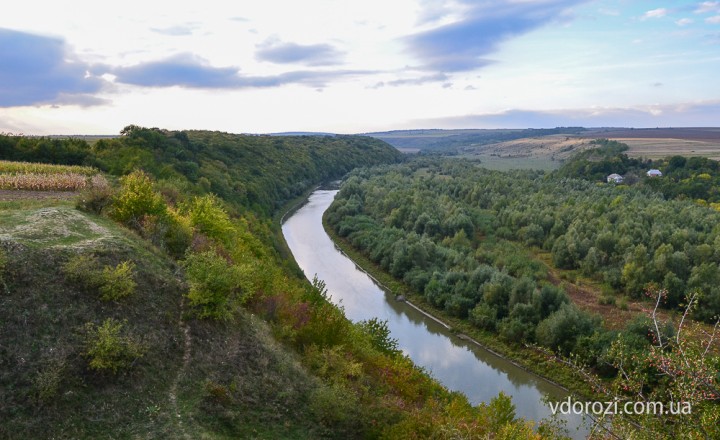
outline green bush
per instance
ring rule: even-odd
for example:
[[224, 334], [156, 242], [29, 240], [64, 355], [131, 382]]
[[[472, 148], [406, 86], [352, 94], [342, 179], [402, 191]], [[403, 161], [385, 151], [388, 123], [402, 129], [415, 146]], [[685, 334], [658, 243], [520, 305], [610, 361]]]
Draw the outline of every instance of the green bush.
[[128, 296], [134, 293], [137, 285], [133, 278], [133, 271], [135, 264], [129, 261], [124, 261], [113, 268], [109, 266], [104, 267], [100, 275], [101, 285], [99, 290], [101, 295], [101, 299], [106, 301], [115, 300]]
[[599, 319], [590, 315], [571, 304], [563, 304], [560, 308], [546, 319], [540, 322], [536, 331], [536, 338], [538, 343], [545, 346], [556, 350], [565, 355], [569, 355], [575, 348], [578, 338], [592, 335], [600, 326]]
[[99, 372], [109, 372], [116, 375], [119, 371], [129, 369], [136, 360], [142, 357], [147, 348], [135, 338], [126, 334], [123, 330], [124, 324], [108, 317], [100, 327], [88, 322], [85, 328], [85, 346], [83, 354], [88, 361], [89, 368]]
[[199, 317], [216, 319], [220, 320], [230, 318], [232, 314], [232, 310], [235, 303], [240, 301], [240, 289], [242, 281], [242, 274], [239, 267], [231, 264], [221, 256], [212, 251], [207, 251], [200, 253], [191, 253], [184, 262], [186, 273], [190, 286], [188, 297], [191, 305], [197, 307]]
[[192, 225], [209, 237], [217, 240], [223, 242], [233, 230], [233, 225], [219, 198], [211, 194], [209, 195], [194, 198], [190, 201], [181, 205], [180, 210], [189, 217]]
[[100, 264], [96, 257], [92, 255], [87, 255], [79, 254], [69, 259], [63, 266], [62, 270], [67, 280], [85, 290], [93, 290], [99, 288], [102, 284]]
[[390, 332], [387, 320], [382, 321], [377, 318], [372, 318], [368, 320], [361, 321], [356, 324], [361, 330], [369, 335], [372, 345], [381, 352], [392, 355], [400, 354], [401, 352], [398, 348], [398, 341], [390, 336]]
[[149, 176], [142, 171], [138, 170], [120, 179], [121, 183], [121, 187], [118, 193], [113, 197], [110, 215], [113, 219], [132, 227], [138, 228], [143, 217], [150, 215], [164, 216], [166, 212], [167, 207], [161, 195], [154, 191], [152, 181]]
[[133, 270], [135, 266], [132, 262], [128, 261], [121, 262], [116, 267], [106, 266], [102, 268], [98, 260], [95, 256], [82, 254], [72, 257], [63, 267], [63, 271], [67, 279], [71, 282], [88, 291], [98, 291], [101, 299], [106, 301], [117, 300], [130, 295], [135, 291], [137, 285], [133, 278]]

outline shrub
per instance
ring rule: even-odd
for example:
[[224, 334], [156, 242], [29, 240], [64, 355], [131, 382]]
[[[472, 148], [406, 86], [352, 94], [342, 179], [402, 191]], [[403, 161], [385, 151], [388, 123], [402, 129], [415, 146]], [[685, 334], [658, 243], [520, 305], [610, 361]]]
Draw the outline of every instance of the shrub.
[[95, 174], [90, 180], [90, 185], [82, 190], [76, 202], [76, 207], [81, 210], [94, 213], [99, 215], [112, 201], [114, 193], [107, 180], [101, 174]]
[[37, 374], [33, 380], [33, 387], [38, 401], [45, 403], [50, 401], [55, 397], [56, 397], [66, 369], [65, 360], [61, 358], [55, 358], [50, 360]]
[[101, 268], [100, 264], [96, 257], [91, 255], [78, 255], [73, 257], [64, 265], [62, 270], [69, 281], [88, 291], [98, 291], [101, 299], [106, 301], [117, 300], [130, 295], [135, 291], [137, 285], [133, 278], [133, 270], [135, 266], [132, 262], [128, 261], [121, 262], [116, 267], [106, 266]]
[[233, 304], [239, 298], [242, 275], [240, 269], [212, 251], [193, 253], [188, 256], [184, 263], [188, 280], [190, 285], [190, 289], [187, 295], [192, 305], [198, 308], [198, 316], [202, 318], [225, 319], [231, 317]]
[[113, 198], [112, 209], [110, 215], [113, 219], [130, 226], [138, 228], [143, 217], [147, 215], [152, 215], [163, 216], [166, 212], [167, 207], [161, 195], [154, 191], [152, 182], [149, 176], [141, 170], [139, 170], [121, 178], [121, 187], [119, 191]]
[[318, 387], [311, 395], [310, 398], [309, 406], [312, 413], [321, 424], [326, 427], [333, 427], [334, 429], [343, 428], [347, 429], [351, 427], [359, 404], [355, 395], [349, 390], [339, 384]]
[[196, 197], [187, 203], [182, 204], [181, 208], [181, 212], [189, 217], [192, 224], [201, 232], [209, 237], [223, 242], [224, 240], [233, 229], [233, 226], [227, 213], [222, 207], [220, 199], [213, 195], [208, 195], [200, 197]]
[[357, 325], [360, 329], [369, 335], [373, 346], [377, 349], [384, 353], [392, 355], [398, 354], [402, 352], [398, 349], [398, 341], [390, 336], [387, 320], [381, 321], [377, 318], [371, 318], [373, 319], [358, 322]]
[[135, 361], [144, 355], [146, 348], [139, 341], [123, 332], [124, 324], [108, 317], [100, 327], [88, 322], [85, 328], [85, 348], [83, 354], [87, 359], [90, 369], [100, 372], [108, 372], [115, 374], [132, 366]]
[[5, 279], [4, 278], [8, 260], [5, 252], [1, 247], [0, 250], [0, 284], [4, 284], [5, 283]]
[[190, 245], [193, 237], [193, 230], [191, 225], [187, 218], [181, 216], [173, 210], [169, 210], [168, 215], [165, 219], [165, 228], [163, 240], [164, 246], [168, 253], [174, 257], [178, 258], [182, 256]]
[[615, 306], [616, 302], [615, 298], [611, 295], [609, 295], [603, 294], [603, 295], [599, 297], [598, 302], [600, 305], [611, 305]]
[[496, 329], [497, 321], [497, 310], [486, 303], [478, 303], [474, 309], [470, 311], [469, 318], [471, 323], [479, 328], [486, 330], [493, 331]]
[[134, 292], [137, 285], [133, 278], [133, 271], [135, 264], [129, 261], [124, 261], [113, 268], [109, 266], [104, 267], [100, 275], [101, 284], [100, 289], [101, 299], [106, 301], [119, 299], [130, 295]]
[[536, 331], [536, 339], [540, 344], [553, 349], [557, 349], [561, 353], [565, 355], [569, 355], [575, 347], [577, 341], [579, 337], [592, 335], [599, 326], [599, 320], [571, 304], [563, 304], [560, 308], [546, 319], [540, 322]]
[[102, 282], [101, 278], [100, 265], [96, 257], [92, 255], [84, 255], [80, 254], [73, 257], [68, 260], [63, 267], [62, 270], [65, 275], [67, 280], [86, 290], [93, 290], [99, 288]]

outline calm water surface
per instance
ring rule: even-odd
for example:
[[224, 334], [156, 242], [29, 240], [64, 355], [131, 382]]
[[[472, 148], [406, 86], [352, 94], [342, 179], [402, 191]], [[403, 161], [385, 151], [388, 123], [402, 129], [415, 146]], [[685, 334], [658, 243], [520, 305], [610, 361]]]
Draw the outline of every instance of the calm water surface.
[[[315, 275], [326, 282], [328, 293], [334, 303], [343, 306], [347, 317], [353, 321], [365, 320], [375, 317], [387, 321], [393, 338], [398, 340], [399, 346], [416, 364], [422, 366], [449, 389], [464, 393], [473, 404], [488, 402], [501, 391], [511, 396], [518, 416], [535, 420], [551, 417], [549, 406], [541, 402], [544, 396], [554, 401], [566, 400], [567, 392], [550, 383], [471, 343], [459, 339], [444, 327], [406, 304], [395, 300], [392, 295], [384, 291], [366, 274], [338, 250], [322, 227], [322, 215], [332, 202], [337, 190], [317, 190], [309, 198], [306, 204], [285, 221], [282, 227], [284, 236], [297, 262], [310, 280]], [[580, 416], [562, 416], [572, 438], [585, 438], [588, 432]]]

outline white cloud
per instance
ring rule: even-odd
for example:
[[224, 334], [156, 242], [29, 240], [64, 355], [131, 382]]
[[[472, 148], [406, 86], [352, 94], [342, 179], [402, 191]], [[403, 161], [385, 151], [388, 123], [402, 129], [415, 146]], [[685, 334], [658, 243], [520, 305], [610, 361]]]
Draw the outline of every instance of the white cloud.
[[720, 11], [720, 2], [716, 1], [706, 1], [702, 2], [694, 12], [698, 14], [710, 13]]
[[684, 18], [677, 20], [675, 23], [679, 26], [685, 26], [690, 24], [693, 23], [693, 20], [688, 18]]
[[666, 8], [659, 8], [657, 9], [649, 10], [641, 17], [642, 19], [661, 18], [667, 15], [668, 11]]
[[710, 17], [706, 19], [705, 20], [706, 23], [715, 24], [720, 24], [720, 14], [712, 17]]

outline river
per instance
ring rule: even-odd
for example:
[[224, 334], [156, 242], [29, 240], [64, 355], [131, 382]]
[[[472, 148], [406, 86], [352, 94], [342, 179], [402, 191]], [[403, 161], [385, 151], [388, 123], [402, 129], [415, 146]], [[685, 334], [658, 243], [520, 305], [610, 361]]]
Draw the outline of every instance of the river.
[[[343, 307], [347, 317], [354, 322], [375, 317], [387, 321], [392, 337], [398, 340], [399, 348], [418, 365], [423, 367], [449, 389], [464, 393], [472, 404], [488, 402], [501, 391], [512, 397], [517, 416], [537, 420], [551, 417], [550, 407], [542, 400], [559, 401], [566, 400], [568, 395], [563, 389], [470, 342], [460, 339], [441, 324], [424, 315], [406, 303], [395, 300], [390, 293], [383, 290], [337, 248], [322, 226], [322, 215], [332, 202], [338, 190], [318, 190], [312, 193], [306, 203], [282, 224], [283, 235], [298, 264], [310, 280], [315, 275], [325, 281], [331, 301]], [[583, 424], [581, 416], [561, 416], [572, 438], [584, 439], [589, 431]]]

